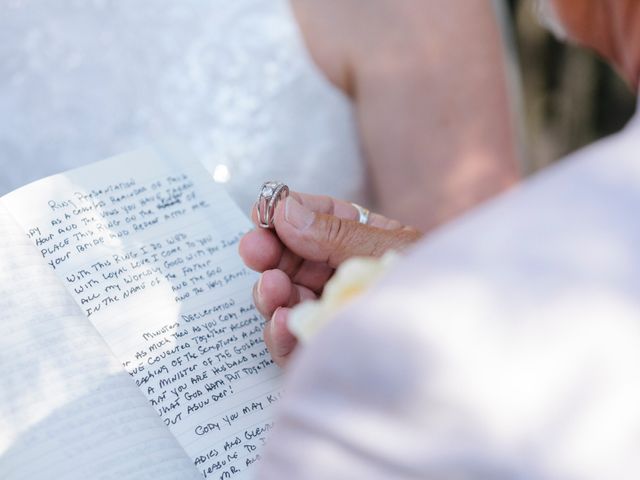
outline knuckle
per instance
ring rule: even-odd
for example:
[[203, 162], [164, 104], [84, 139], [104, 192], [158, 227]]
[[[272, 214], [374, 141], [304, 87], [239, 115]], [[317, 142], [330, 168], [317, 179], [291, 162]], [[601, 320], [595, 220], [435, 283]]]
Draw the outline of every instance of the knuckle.
[[340, 218], [332, 216], [327, 217], [327, 222], [325, 232], [325, 241], [330, 245], [338, 247], [344, 240], [344, 222]]
[[345, 250], [349, 250], [349, 230], [346, 221], [340, 218], [332, 216], [327, 216], [324, 230], [323, 231], [323, 238], [320, 240], [325, 243], [326, 249], [325, 254], [326, 260], [330, 265], [335, 267], [345, 255]]
[[351, 256], [351, 252], [360, 248], [362, 244], [358, 237], [359, 237], [357, 228], [353, 228], [353, 222], [336, 217], [330, 216], [325, 231], [325, 236], [324, 240], [327, 246], [327, 262], [332, 265], [337, 265], [346, 257]]

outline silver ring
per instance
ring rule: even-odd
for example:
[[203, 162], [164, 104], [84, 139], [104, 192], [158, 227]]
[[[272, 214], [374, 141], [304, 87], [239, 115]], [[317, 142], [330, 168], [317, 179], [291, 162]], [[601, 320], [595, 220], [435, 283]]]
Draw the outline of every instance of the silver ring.
[[367, 209], [355, 203], [351, 203], [357, 210], [359, 215], [358, 222], [361, 224], [368, 224], [370, 215], [370, 211]]
[[267, 181], [262, 184], [259, 194], [257, 204], [258, 222], [260, 227], [265, 228], [273, 228], [273, 220], [276, 206], [281, 199], [287, 197], [289, 193], [289, 189], [287, 185], [281, 182], [275, 181]]

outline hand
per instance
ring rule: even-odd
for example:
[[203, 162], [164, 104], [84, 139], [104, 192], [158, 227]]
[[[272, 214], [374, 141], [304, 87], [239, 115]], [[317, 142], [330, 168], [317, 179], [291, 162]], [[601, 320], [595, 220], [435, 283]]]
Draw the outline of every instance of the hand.
[[[274, 220], [275, 231], [259, 228], [245, 235], [240, 241], [239, 252], [246, 265], [262, 274], [253, 291], [254, 301], [257, 308], [268, 321], [264, 330], [264, 340], [276, 364], [283, 366], [296, 345], [296, 340], [286, 327], [289, 309], [301, 301], [317, 298], [336, 267], [349, 258], [355, 256], [380, 256], [390, 249], [400, 250], [415, 242], [422, 235], [418, 231], [377, 214], [371, 214], [367, 226], [358, 222], [358, 211], [352, 204], [325, 196], [316, 196], [292, 192], [287, 198], [279, 203], [275, 211]], [[252, 220], [257, 225], [257, 211], [255, 207], [252, 212]]]

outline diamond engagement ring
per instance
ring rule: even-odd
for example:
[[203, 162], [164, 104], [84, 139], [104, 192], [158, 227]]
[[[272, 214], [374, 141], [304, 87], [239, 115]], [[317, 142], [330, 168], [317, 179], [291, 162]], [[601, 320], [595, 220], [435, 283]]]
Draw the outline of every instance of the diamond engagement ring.
[[356, 209], [358, 212], [359, 217], [357, 221], [361, 224], [368, 224], [369, 220], [370, 212], [369, 210], [355, 203], [351, 203]]
[[275, 181], [265, 181], [261, 187], [259, 194], [257, 205], [257, 209], [259, 226], [263, 228], [273, 228], [273, 219], [277, 203], [282, 199], [287, 197], [289, 193], [289, 189], [287, 185], [283, 183]]

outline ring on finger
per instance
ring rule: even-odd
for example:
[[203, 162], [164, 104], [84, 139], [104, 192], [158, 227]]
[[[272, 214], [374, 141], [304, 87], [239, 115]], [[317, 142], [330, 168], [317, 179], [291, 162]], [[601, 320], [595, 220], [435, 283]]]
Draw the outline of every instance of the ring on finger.
[[358, 222], [365, 225], [369, 223], [370, 215], [370, 211], [364, 207], [361, 206], [355, 203], [351, 203], [355, 207], [358, 212]]
[[275, 181], [267, 181], [262, 184], [259, 194], [257, 204], [258, 222], [259, 226], [266, 229], [273, 228], [273, 222], [275, 210], [278, 202], [289, 195], [289, 189], [287, 185], [281, 182]]

